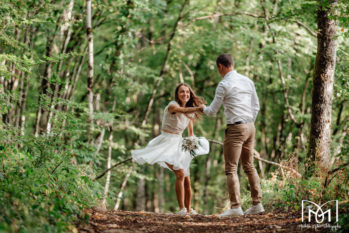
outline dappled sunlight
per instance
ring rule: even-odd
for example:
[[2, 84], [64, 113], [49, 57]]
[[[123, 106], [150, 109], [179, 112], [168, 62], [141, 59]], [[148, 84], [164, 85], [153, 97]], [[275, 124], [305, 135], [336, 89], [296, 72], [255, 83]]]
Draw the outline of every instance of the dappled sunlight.
[[[256, 0], [58, 0], [52, 1], [24, 0], [2, 0], [0, 8], [0, 233], [69, 232], [300, 232], [348, 231], [349, 213], [349, 81], [349, 58], [348, 1]], [[237, 218], [220, 219], [216, 216], [224, 213]], [[178, 216], [187, 212], [200, 215]], [[315, 229], [318, 222], [324, 229]]]

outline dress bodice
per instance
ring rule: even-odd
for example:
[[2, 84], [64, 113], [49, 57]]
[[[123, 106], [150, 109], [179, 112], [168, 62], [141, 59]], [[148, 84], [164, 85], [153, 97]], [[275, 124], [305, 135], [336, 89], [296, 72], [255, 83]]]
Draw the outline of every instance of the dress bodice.
[[178, 106], [180, 105], [175, 101], [171, 101], [165, 108], [162, 123], [162, 130], [163, 130], [177, 134], [182, 134], [186, 127], [187, 127], [190, 120], [185, 114], [176, 112], [171, 114], [168, 110], [168, 108], [169, 106], [174, 104]]

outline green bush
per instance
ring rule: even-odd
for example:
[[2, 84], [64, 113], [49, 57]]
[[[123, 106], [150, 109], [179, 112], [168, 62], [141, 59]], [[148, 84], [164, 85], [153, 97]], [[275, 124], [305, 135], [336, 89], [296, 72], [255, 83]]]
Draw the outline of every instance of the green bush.
[[0, 207], [1, 211], [0, 218], [0, 232], [63, 232], [69, 230], [73, 230], [75, 221], [89, 218], [84, 214], [83, 210], [93, 205], [98, 197], [98, 183], [92, 182], [90, 178], [94, 175], [92, 169], [87, 165], [77, 165], [74, 156], [66, 150], [58, 150], [56, 138], [44, 137], [46, 138], [18, 138], [17, 142], [22, 143], [18, 150], [15, 145], [6, 145], [4, 144], [0, 146], [0, 160], [1, 164], [0, 173]]
[[338, 200], [339, 204], [339, 216], [338, 223], [333, 222], [333, 224], [337, 224], [341, 226], [340, 231], [343, 232], [349, 228], [348, 223], [349, 215], [348, 211], [349, 203], [346, 202], [347, 198], [346, 194], [349, 190], [348, 183], [347, 171], [339, 172], [329, 185], [325, 188], [323, 183], [316, 177], [312, 177], [308, 179], [295, 179], [291, 177], [285, 177], [283, 180], [282, 177], [276, 176], [269, 179], [262, 180], [261, 184], [263, 192], [263, 204], [268, 211], [295, 211], [301, 213], [301, 208], [302, 200], [308, 200], [317, 203], [326, 203], [327, 201]]

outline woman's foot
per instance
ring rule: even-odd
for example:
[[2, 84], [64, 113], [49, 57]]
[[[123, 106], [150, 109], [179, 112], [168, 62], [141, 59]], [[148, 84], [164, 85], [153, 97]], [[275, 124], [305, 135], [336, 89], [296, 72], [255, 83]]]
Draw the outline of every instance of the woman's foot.
[[176, 213], [176, 214], [181, 215], [187, 215], [188, 213], [186, 208], [182, 208], [181, 210]]

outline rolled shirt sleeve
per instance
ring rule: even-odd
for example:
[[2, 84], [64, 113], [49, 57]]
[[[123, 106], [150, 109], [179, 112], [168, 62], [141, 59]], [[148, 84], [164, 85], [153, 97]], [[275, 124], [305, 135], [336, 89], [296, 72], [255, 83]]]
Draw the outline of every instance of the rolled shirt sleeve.
[[[205, 106], [203, 111], [206, 115], [211, 116], [215, 116], [219, 110], [221, 106], [223, 103], [225, 91], [224, 87], [222, 82], [221, 81], [217, 87], [214, 99], [212, 102], [209, 107], [207, 107]], [[258, 102], [258, 99], [257, 100]]]

